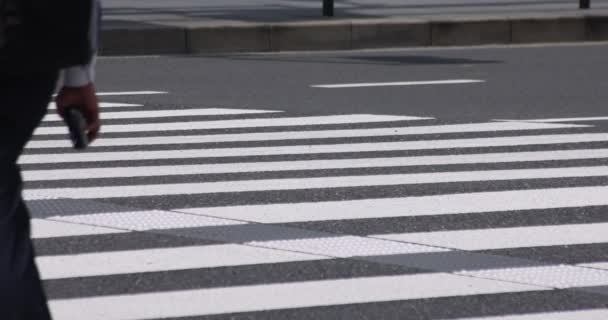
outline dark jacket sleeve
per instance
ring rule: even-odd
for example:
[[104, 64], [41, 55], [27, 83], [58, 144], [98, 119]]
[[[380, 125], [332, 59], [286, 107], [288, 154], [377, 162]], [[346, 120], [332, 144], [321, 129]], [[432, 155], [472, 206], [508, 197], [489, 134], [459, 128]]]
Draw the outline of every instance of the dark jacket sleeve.
[[95, 56], [98, 48], [101, 17], [101, 4], [99, 0], [95, 0], [91, 9], [91, 14], [89, 30], [89, 38], [92, 55], [90, 62], [88, 64], [71, 66], [68, 67], [63, 70], [63, 85], [71, 87], [78, 87], [83, 86], [94, 81], [95, 67]]

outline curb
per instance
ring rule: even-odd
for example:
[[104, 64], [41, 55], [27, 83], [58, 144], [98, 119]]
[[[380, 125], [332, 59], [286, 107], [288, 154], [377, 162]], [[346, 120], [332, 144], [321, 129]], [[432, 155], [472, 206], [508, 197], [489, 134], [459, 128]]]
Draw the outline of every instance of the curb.
[[580, 14], [532, 17], [528, 16], [514, 17], [442, 17], [425, 20], [399, 19], [321, 21], [278, 23], [239, 23], [217, 24], [191, 23], [159, 24], [115, 21], [108, 22], [102, 31], [100, 53], [104, 55], [190, 54], [207, 53], [264, 52], [291, 51], [339, 50], [385, 48], [440, 46], [461, 46], [495, 44], [550, 43], [559, 42], [598, 41], [608, 40], [608, 13], [604, 14]]

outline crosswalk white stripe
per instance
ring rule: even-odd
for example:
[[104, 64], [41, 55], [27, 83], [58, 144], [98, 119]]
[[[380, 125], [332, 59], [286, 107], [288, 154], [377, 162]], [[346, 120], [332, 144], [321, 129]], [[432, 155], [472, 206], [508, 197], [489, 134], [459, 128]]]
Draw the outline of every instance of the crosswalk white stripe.
[[[43, 279], [60, 279], [78, 277], [99, 276], [143, 272], [166, 271], [223, 266], [230, 266], [325, 259], [329, 256], [342, 257], [389, 254], [408, 253], [418, 247], [426, 247], [430, 252], [441, 251], [441, 248], [424, 246], [429, 245], [471, 250], [566, 244], [591, 243], [606, 242], [601, 230], [604, 224], [555, 226], [492, 229], [492, 241], [488, 241], [488, 230], [475, 230], [455, 231], [463, 234], [450, 234], [437, 232], [399, 235], [377, 235], [377, 237], [390, 237], [385, 239], [425, 244], [422, 246], [368, 238], [344, 236], [328, 239], [297, 239], [263, 242], [252, 242], [251, 245], [278, 249], [279, 251], [248, 247], [255, 250], [250, 252], [237, 245], [220, 245], [138, 250], [42, 257], [37, 260], [40, 266]], [[330, 300], [318, 298], [318, 292], [302, 294], [304, 301], [294, 301], [293, 296], [286, 295], [290, 290], [280, 286], [292, 286], [292, 290], [306, 289], [294, 286], [316, 283], [325, 285], [327, 281], [301, 282], [291, 284], [269, 285], [181, 291], [166, 293], [155, 293], [126, 296], [119, 296], [52, 301], [51, 307], [56, 317], [61, 318], [72, 316], [75, 306], [80, 307], [79, 303], [92, 304], [93, 315], [91, 319], [143, 319], [153, 317], [175, 317], [279, 309], [285, 308], [396, 300], [408, 298], [385, 297], [391, 293], [385, 293], [386, 288], [372, 283], [371, 288], [377, 288], [375, 293], [349, 294], [347, 289], [357, 292], [361, 285], [361, 279], [366, 282], [367, 278], [340, 280], [353, 282], [348, 286], [338, 285], [338, 290], [343, 290], [346, 297], [334, 297], [336, 290], [334, 286], [323, 289], [322, 285], [317, 286], [322, 293], [330, 296]], [[152, 195], [179, 194], [196, 194], [201, 193], [282, 190], [352, 186], [385, 185], [420, 183], [436, 183], [458, 181], [473, 181], [575, 177], [603, 176], [608, 175], [608, 167], [583, 167], [579, 168], [566, 168], [506, 170], [390, 175], [380, 175], [356, 177], [335, 177], [292, 179], [283, 179], [225, 182], [109, 187], [48, 189], [26, 190], [28, 200], [30, 192], [42, 192], [32, 198], [43, 198], [56, 196], [71, 197], [65, 191], [75, 194], [85, 192], [90, 198], [113, 197], [101, 195], [122, 189], [122, 195], [116, 197], [147, 195], [150, 190]], [[25, 172], [26, 181], [43, 180], [83, 179], [109, 177], [157, 176], [163, 175], [268, 171], [334, 169], [345, 168], [451, 164], [464, 163], [484, 163], [605, 158], [608, 154], [608, 149], [590, 149], [588, 150], [569, 150], [511, 153], [500, 153], [446, 156], [408, 157], [371, 159], [294, 161], [197, 165], [178, 166], [171, 171], [169, 166], [128, 167], [100, 169], [91, 168], [68, 170], [36, 170]], [[378, 215], [403, 216], [397, 213], [400, 209], [408, 215], [460, 214], [467, 210], [457, 212], [448, 212], [459, 207], [471, 210], [482, 210], [472, 212], [487, 212], [482, 209], [492, 209], [488, 201], [500, 202], [492, 208], [503, 208], [503, 210], [486, 210], [490, 211], [510, 211], [512, 207], [519, 207], [522, 211], [521, 207], [546, 206], [553, 207], [561, 204], [567, 206], [608, 205], [608, 200], [602, 200], [608, 192], [604, 187], [587, 187], [560, 189], [568, 191], [558, 197], [552, 189], [498, 192], [446, 196], [462, 197], [449, 200], [440, 196], [394, 199], [344, 201], [352, 204], [353, 209], [357, 205], [371, 204], [355, 214], [366, 214], [370, 211], [382, 211], [372, 214], [374, 218]], [[367, 136], [381, 136], [442, 133], [548, 129], [578, 127], [574, 125], [551, 124], [545, 123], [506, 122], [465, 125], [429, 126], [420, 127], [313, 131], [294, 131], [292, 136], [286, 132], [242, 134], [195, 136], [185, 136], [185, 140], [194, 143], [239, 141], [305, 139], [351, 137], [367, 133]], [[499, 292], [512, 292], [534, 290], [541, 290], [547, 287], [565, 288], [598, 284], [608, 284], [608, 278], [603, 271], [586, 270], [585, 265], [578, 268], [566, 266], [551, 266], [538, 268], [518, 268], [521, 273], [508, 269], [472, 271], [462, 271], [461, 275], [472, 276], [471, 281], [488, 281], [487, 290], [495, 290], [496, 284], [503, 286], [521, 286], [515, 289], [506, 289]], [[190, 209], [183, 210], [198, 214], [214, 214], [216, 209], [223, 213], [231, 208], [238, 208], [233, 216], [218, 216], [233, 219], [241, 219], [251, 221], [250, 215], [261, 220], [278, 218], [297, 219], [283, 222], [331, 220], [336, 216], [348, 214], [343, 211], [339, 212], [331, 211], [326, 202], [310, 204], [320, 206], [324, 212], [313, 212], [319, 217], [325, 212], [326, 218], [316, 220], [299, 220], [307, 217], [308, 212], [301, 212], [309, 208], [316, 208], [308, 204], [288, 204], [283, 207], [286, 211], [278, 213], [279, 208], [268, 211], [262, 208], [275, 205]], [[38, 235], [34, 229], [34, 237], [47, 238], [74, 235], [89, 235], [111, 233], [116, 229], [81, 225], [77, 228], [59, 225], [57, 221], [51, 223], [36, 221], [33, 226], [40, 225]], [[522, 137], [521, 145], [550, 144], [596, 141], [608, 141], [608, 135], [596, 134], [551, 135], [550, 138], [558, 138], [568, 142], [554, 142], [557, 140], [538, 138], [543, 136]], [[226, 154], [236, 155], [236, 150], [245, 151], [245, 156], [247, 151], [259, 152], [264, 149], [298, 150], [309, 149], [296, 154], [308, 154], [313, 149], [320, 153], [332, 153], [342, 145], [327, 145], [325, 146], [303, 146], [219, 149], [211, 149], [220, 152], [214, 155], [221, 154], [225, 150], [229, 150]], [[415, 150], [441, 148], [460, 148], [453, 145], [449, 146], [444, 141], [460, 142], [465, 148], [471, 146], [465, 141], [470, 140], [498, 141], [499, 143], [513, 143], [513, 136], [504, 138], [490, 138], [420, 141], [416, 141], [421, 148], [397, 150]], [[108, 146], [117, 145], [145, 145], [172, 144], [183, 136], [177, 137], [153, 137], [108, 139]], [[218, 306], [200, 306], [200, 298], [222, 299], [231, 295], [242, 295], [243, 299], [251, 299], [250, 294], [260, 293], [255, 297], [258, 301], [243, 306], [235, 302], [223, 302]], [[453, 289], [454, 285], [448, 282], [445, 287], [434, 289], [437, 293], [427, 297], [453, 296], [449, 290], [475, 290], [472, 284], [462, 284], [460, 289]], [[441, 213], [433, 212], [431, 206], [414, 208], [398, 207], [404, 204], [419, 204], [416, 199], [427, 199], [427, 205], [432, 201], [444, 200], [431, 204], [439, 209], [441, 204], [448, 205]], [[155, 303], [154, 307], [157, 312], [136, 310], [139, 302], [143, 305]], [[137, 152], [111, 153], [114, 154], [136, 154], [148, 156], [161, 154], [163, 151]], [[86, 220], [89, 215], [60, 217], [83, 223], [90, 223]], [[152, 114], [145, 112], [133, 112], [130, 117], [125, 113], [116, 117], [129, 118], [141, 118], [136, 114]], [[154, 221], [134, 230], [149, 230], [151, 224], [165, 223], [163, 221]], [[395, 247], [375, 246], [371, 242], [382, 242], [393, 243]], [[396, 293], [412, 295], [424, 295], [424, 289], [415, 288], [413, 293]], [[53, 144], [58, 147], [57, 141], [39, 141], [38, 146]], [[168, 299], [181, 299], [178, 305], [162, 303]], [[220, 249], [215, 251], [209, 247], [232, 246], [240, 249]], [[584, 137], [593, 140], [571, 141], [573, 136]], [[348, 144], [358, 146], [379, 144], [384, 148], [388, 143], [371, 143], [367, 144]], [[393, 236], [416, 236], [411, 239], [389, 238]], [[257, 250], [275, 251], [272, 257]], [[345, 247], [359, 248], [354, 253], [344, 249]], [[73, 153], [59, 156], [69, 156], [73, 159], [65, 162], [75, 162]], [[455, 200], [471, 200], [464, 204], [453, 202]], [[554, 274], [567, 274], [564, 279], [557, 278]], [[225, 136], [226, 140], [211, 141], [211, 139]], [[537, 285], [521, 289], [524, 283]], [[245, 216], [245, 207], [254, 209]], [[603, 269], [607, 266], [597, 263], [597, 269]], [[112, 223], [102, 224], [92, 223], [96, 225], [116, 226]], [[108, 308], [108, 304], [120, 306], [116, 309]], [[92, 156], [108, 154], [101, 152], [87, 155]], [[581, 196], [584, 188], [584, 197], [569, 199], [573, 196]], [[308, 252], [308, 254], [286, 252], [281, 250], [300, 252]], [[454, 295], [481, 294], [480, 293], [459, 293]], [[500, 280], [496, 281], [484, 280], [475, 277]], [[132, 132], [122, 126], [124, 130], [115, 132]], [[584, 237], [577, 236], [577, 232], [585, 233]], [[359, 245], [346, 245], [342, 242], [355, 243]], [[339, 146], [331, 152], [328, 147]], [[138, 220], [137, 213], [130, 218]], [[118, 298], [133, 299], [125, 302]], [[277, 251], [285, 255], [278, 258]], [[172, 150], [177, 153], [182, 157], [181, 151]], [[512, 203], [521, 199], [524, 203]], [[187, 158], [194, 154], [186, 152]], [[274, 184], [282, 189], [273, 189]], [[246, 250], [245, 255], [237, 250]], [[364, 239], [370, 243], [359, 243]], [[397, 200], [390, 203], [383, 200]], [[481, 243], [487, 247], [477, 247]], [[187, 226], [182, 222], [179, 227]], [[517, 192], [532, 193], [526, 195]], [[166, 228], [175, 227], [166, 224]], [[538, 237], [540, 233], [547, 237]], [[513, 281], [508, 284], [501, 281]], [[362, 299], [357, 295], [366, 295]], [[64, 147], [69, 145], [62, 141]], [[331, 135], [337, 133], [344, 136]], [[374, 281], [383, 277], [375, 277]], [[128, 189], [125, 196], [124, 188]], [[347, 204], [345, 211], [350, 209]], [[189, 188], [195, 191], [185, 191]], [[269, 301], [280, 299], [284, 301]], [[416, 144], [409, 144], [410, 148]]]
[[[412, 254], [450, 251], [442, 248], [365, 237], [351, 236], [337, 236], [312, 238], [299, 238], [278, 240], [249, 241], [245, 243], [253, 246], [293, 252], [304, 252], [311, 254], [330, 257], [342, 258], [402, 254]], [[55, 217], [59, 221], [138, 231], [161, 230], [184, 228], [193, 228], [203, 226], [222, 226], [226, 227], [247, 225], [246, 222], [178, 213], [174, 212], [159, 212], [152, 221], [144, 212], [134, 212], [127, 215], [123, 213], [95, 214]], [[97, 255], [90, 255], [92, 260], [99, 259], [98, 255], [103, 255], [113, 260], [111, 253], [101, 253]]]
[[468, 250], [482, 250], [514, 248], [568, 245], [603, 243], [608, 243], [608, 223], [596, 223], [591, 224], [551, 225], [526, 227], [498, 228], [475, 230], [464, 230], [413, 233], [391, 234], [380, 234], [371, 236], [377, 238], [457, 249]]
[[[266, 118], [203, 121], [154, 123], [150, 124], [107, 125], [105, 125], [103, 130], [107, 133], [126, 132], [148, 132], [213, 129], [246, 128], [292, 126], [339, 124], [370, 123], [381, 122], [426, 120], [430, 118], [403, 116], [391, 116], [364, 114], [359, 114], [355, 115], [341, 115], [300, 117]], [[35, 135], [63, 134], [67, 131], [63, 125], [58, 127], [40, 127], [35, 131]]]
[[193, 183], [133, 185], [125, 186], [105, 186], [66, 188], [33, 189], [25, 190], [25, 198], [31, 200], [58, 197], [65, 197], [75, 199], [85, 199], [151, 196], [195, 194], [220, 193], [225, 192], [244, 192], [282, 190], [294, 190], [328, 188], [403, 185], [433, 183], [463, 182], [558, 178], [573, 177], [587, 177], [608, 176], [608, 166], [591, 167], [557, 168], [541, 169], [498, 170], [403, 174], [308, 178], [255, 180], [232, 181]]
[[111, 320], [115, 319], [130, 320], [192, 316], [321, 306], [415, 299], [482, 294], [491, 294], [545, 290], [541, 287], [471, 278], [438, 273], [439, 274], [424, 274], [300, 282], [182, 291], [142, 294], [126, 296], [113, 296], [50, 301], [50, 307], [55, 318], [65, 320], [80, 319], [84, 313], [89, 320]]
[[373, 158], [373, 161], [368, 158], [358, 159], [316, 160], [294, 161], [238, 163], [220, 164], [174, 165], [129, 167], [70, 169], [40, 170], [29, 170], [22, 173], [25, 181], [49, 181], [53, 180], [134, 177], [157, 176], [167, 176], [204, 174], [286, 171], [293, 170], [312, 170], [358, 168], [374, 168], [408, 166], [423, 166], [457, 164], [472, 164], [497, 163], [547, 161], [608, 158], [608, 149], [587, 149], [585, 150], [571, 150], [501, 153], [472, 154], [439, 156], [422, 156], [383, 158]]
[[212, 157], [265, 156], [274, 155], [321, 154], [357, 152], [369, 152], [415, 150], [426, 150], [512, 146], [535, 145], [552, 145], [568, 143], [575, 143], [608, 141], [608, 134], [602, 133], [589, 133], [587, 134], [555, 135], [541, 135], [510, 137], [463, 139], [456, 139], [398, 142], [357, 143], [345, 144], [280, 146], [239, 148], [193, 149], [150, 151], [100, 152], [82, 153], [57, 153], [24, 155], [20, 157], [19, 163], [23, 164], [46, 163], [84, 162], [120, 161], [125, 160], [180, 159]]
[[604, 286], [608, 286], [608, 271], [569, 265], [542, 265], [544, 266], [520, 267], [514, 267], [494, 269], [470, 270], [465, 270], [455, 273], [468, 276], [530, 284], [561, 289], [579, 287]]
[[608, 319], [608, 309], [597, 309], [593, 310], [582, 310], [572, 311], [550, 312], [542, 313], [524, 314], [516, 315], [494, 316], [475, 318], [468, 318], [454, 319], [457, 320], [575, 320], [590, 319], [588, 320], [597, 319]]
[[495, 121], [504, 121], [519, 122], [517, 121], [526, 122], [550, 123], [555, 122], [576, 122], [583, 121], [581, 122], [588, 121], [599, 121], [608, 120], [608, 117], [573, 117], [571, 118], [557, 118], [535, 119], [526, 119], [520, 120], [508, 119], [502, 120], [504, 119], [498, 119]]
[[179, 213], [170, 211], [151, 210], [149, 211], [111, 212], [92, 214], [57, 216], [52, 217], [53, 220], [58, 221], [119, 229], [125, 230], [140, 231], [161, 230], [187, 228], [232, 226], [246, 224], [246, 222], [208, 217], [197, 215]]
[[132, 95], [153, 95], [166, 94], [169, 92], [161, 91], [120, 91], [116, 92], [97, 92], [96, 95], [99, 96], [113, 96]]
[[[495, 122], [493, 123], [459, 124], [445, 125], [403, 127], [387, 128], [377, 128], [342, 130], [296, 131], [276, 132], [262, 132], [235, 134], [159, 136], [128, 138], [100, 138], [95, 143], [96, 147], [107, 146], [153, 145], [206, 143], [229, 142], [290, 140], [303, 139], [341, 138], [358, 137], [372, 137], [429, 134], [456, 133], [489, 132], [532, 130], [543, 130], [563, 128], [573, 128], [588, 127], [583, 125], [512, 122]], [[27, 148], [56, 148], [71, 147], [70, 142], [66, 140], [35, 140], [28, 143]]]
[[[177, 117], [192, 116], [230, 115], [249, 114], [279, 113], [283, 111], [248, 109], [237, 109], [215, 108], [207, 108], [203, 109], [188, 109], [166, 110], [131, 111], [119, 112], [101, 112], [101, 118], [106, 120], [115, 119], [132, 119]], [[62, 119], [57, 114], [48, 114], [42, 121], [61, 121]]]
[[442, 215], [491, 212], [500, 212], [541, 209], [565, 208], [608, 205], [608, 187], [578, 187], [574, 188], [560, 188], [455, 194], [400, 198], [358, 200], [278, 204], [176, 209], [175, 211], [232, 219], [265, 223], [286, 223], [293, 222], [396, 217]]
[[449, 80], [423, 81], [413, 81], [391, 82], [364, 83], [337, 84], [331, 84], [311, 85], [311, 87], [316, 88], [336, 89], [337, 88], [350, 88], [373, 87], [396, 86], [408, 86], [431, 85], [461, 84], [480, 83], [486, 82], [485, 80], [471, 79], [453, 79]]
[[129, 232], [124, 230], [80, 224], [40, 219], [31, 219], [32, 227], [32, 238], [37, 239], [76, 236], [111, 234]]
[[592, 263], [587, 263], [579, 264], [577, 265], [583, 267], [599, 269], [608, 270], [608, 262], [594, 262]]
[[[112, 108], [131, 107], [139, 107], [144, 106], [140, 104], [120, 103], [119, 103], [99, 102], [99, 106], [102, 110], [105, 108]], [[48, 108], [53, 110], [56, 109], [56, 103], [52, 102], [51, 102], [48, 107]]]
[[171, 248], [117, 251], [98, 253], [89, 253], [73, 255], [45, 256], [36, 259], [42, 278], [46, 280], [68, 278], [110, 275], [163, 271], [170, 271], [205, 268], [288, 262], [328, 259], [321, 256], [240, 245], [232, 244], [195, 246]]

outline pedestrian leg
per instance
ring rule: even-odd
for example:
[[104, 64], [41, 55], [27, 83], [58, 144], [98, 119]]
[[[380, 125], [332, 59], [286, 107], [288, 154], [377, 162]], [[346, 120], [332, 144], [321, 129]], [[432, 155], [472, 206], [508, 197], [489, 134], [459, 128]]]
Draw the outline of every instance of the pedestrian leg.
[[38, 271], [34, 262], [34, 251], [30, 235], [30, 217], [21, 195], [22, 183], [17, 160], [27, 142], [44, 115], [56, 82], [57, 72], [48, 72], [26, 77], [0, 77], [0, 320], [49, 320], [50, 316]]

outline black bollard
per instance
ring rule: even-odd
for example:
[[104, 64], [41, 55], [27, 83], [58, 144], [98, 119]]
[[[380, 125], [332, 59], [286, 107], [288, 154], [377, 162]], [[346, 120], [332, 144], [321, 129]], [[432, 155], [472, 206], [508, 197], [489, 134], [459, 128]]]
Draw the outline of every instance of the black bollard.
[[334, 16], [334, 0], [323, 0], [323, 16], [326, 16], [330, 17]]
[[590, 0], [579, 0], [579, 8], [582, 9], [589, 9], [590, 7]]

